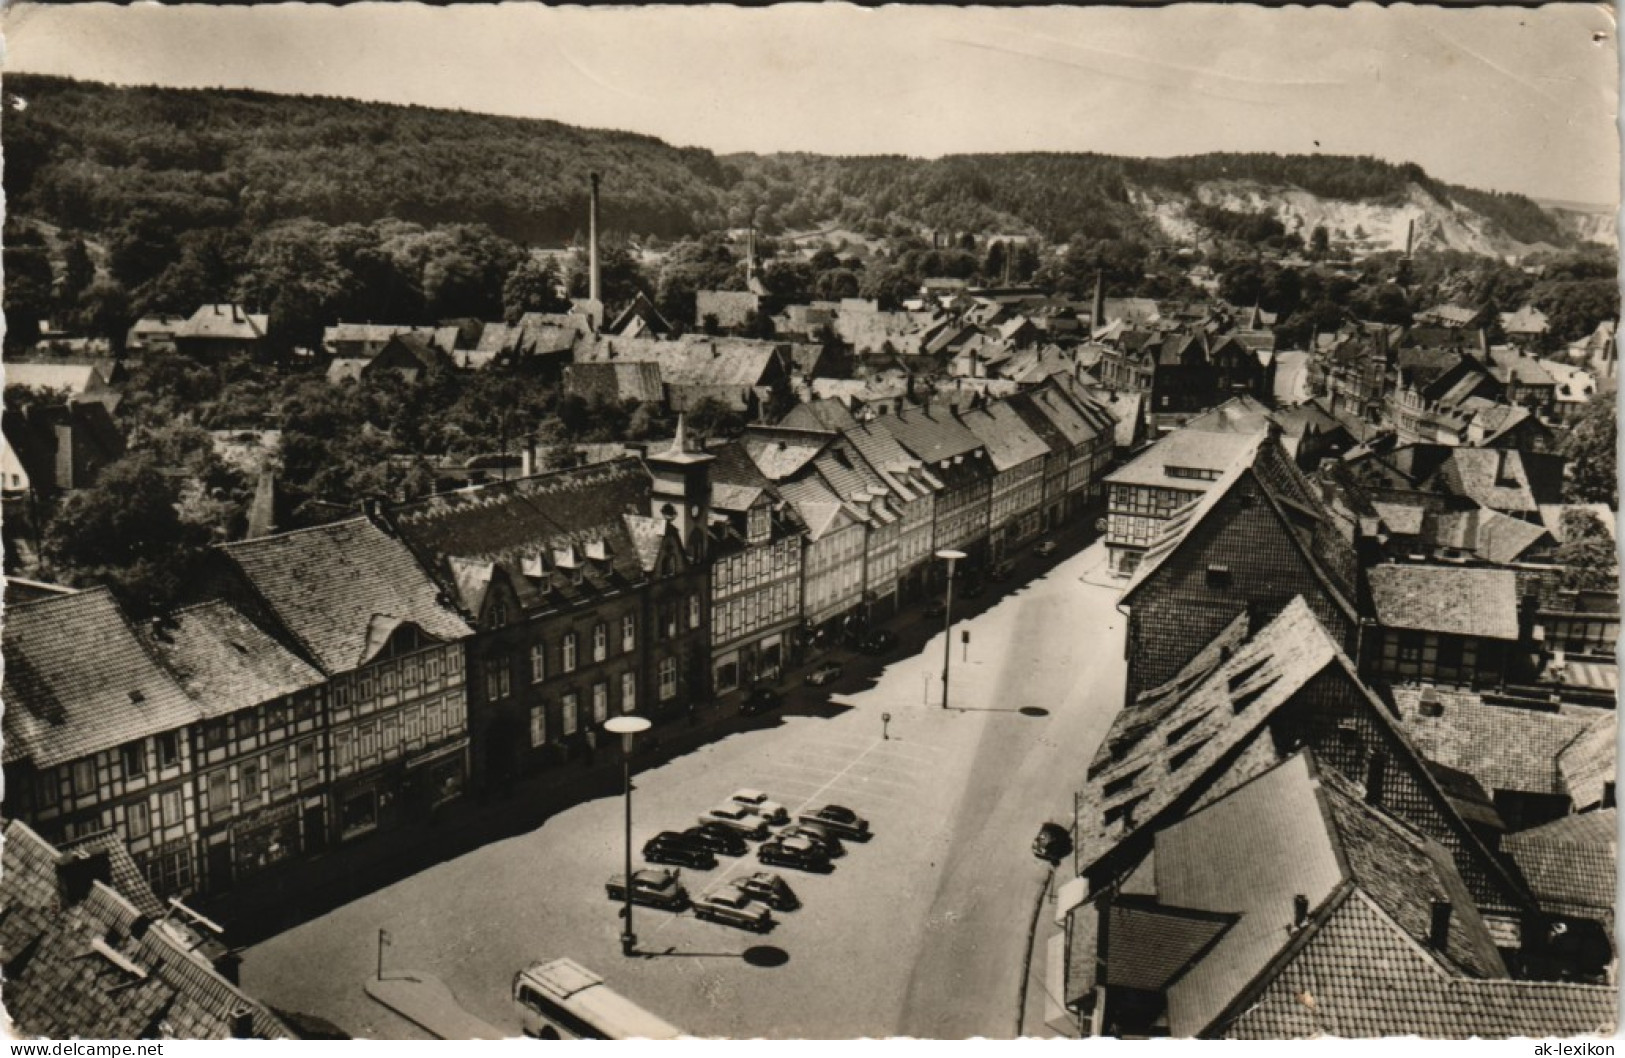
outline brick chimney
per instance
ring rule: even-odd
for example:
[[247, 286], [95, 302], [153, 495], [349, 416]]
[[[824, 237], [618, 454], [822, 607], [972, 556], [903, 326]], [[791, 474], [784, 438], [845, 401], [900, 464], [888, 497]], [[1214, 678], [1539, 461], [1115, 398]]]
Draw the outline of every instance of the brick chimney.
[[593, 172], [590, 176], [589, 232], [589, 298], [595, 302], [601, 302], [599, 239], [599, 174]]

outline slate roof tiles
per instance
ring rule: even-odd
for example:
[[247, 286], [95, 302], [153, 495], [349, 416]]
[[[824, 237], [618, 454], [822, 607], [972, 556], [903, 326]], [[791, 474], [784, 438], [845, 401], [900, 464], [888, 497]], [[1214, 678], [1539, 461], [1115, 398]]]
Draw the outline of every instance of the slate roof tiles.
[[470, 634], [471, 629], [442, 599], [442, 594], [404, 543], [364, 517], [223, 546], [224, 551], [286, 629], [328, 675], [348, 672], [368, 662], [377, 648], [378, 620], [413, 623], [431, 638], [450, 642]]
[[3, 683], [5, 760], [31, 759], [36, 767], [49, 767], [121, 745], [132, 740], [183, 727], [199, 717], [199, 707], [141, 643], [111, 595], [104, 587], [7, 606], [3, 631], [5, 678]]
[[1516, 574], [1509, 570], [1404, 564], [1383, 564], [1367, 571], [1377, 621], [1386, 627], [1512, 641], [1520, 639]]

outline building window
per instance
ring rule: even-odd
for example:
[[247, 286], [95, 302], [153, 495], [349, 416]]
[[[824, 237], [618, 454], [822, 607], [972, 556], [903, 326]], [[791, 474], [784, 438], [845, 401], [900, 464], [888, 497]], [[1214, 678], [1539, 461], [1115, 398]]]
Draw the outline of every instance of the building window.
[[259, 716], [257, 710], [249, 709], [237, 715], [237, 733], [240, 738], [248, 738], [257, 735], [259, 730]]
[[403, 711], [403, 740], [409, 746], [416, 746], [421, 739], [423, 732], [423, 712], [421, 706], [413, 705]]
[[668, 657], [661, 660], [659, 667], [659, 697], [662, 702], [668, 701], [676, 696], [678, 679], [677, 660], [673, 657]]
[[592, 711], [595, 724], [603, 724], [608, 718], [608, 685], [605, 681], [594, 684], [592, 691]]
[[632, 713], [636, 707], [636, 678], [634, 673], [626, 672], [621, 675], [621, 712], [625, 714]]
[[547, 722], [545, 705], [538, 704], [531, 707], [530, 714], [530, 744], [533, 748], [545, 745], [547, 734]]
[[621, 628], [622, 652], [631, 652], [635, 647], [635, 639], [636, 621], [633, 615], [629, 614], [622, 617]]
[[603, 662], [608, 656], [608, 625], [600, 621], [593, 629], [593, 662]]
[[700, 628], [701, 620], [701, 604], [699, 596], [692, 593], [688, 598], [688, 627], [692, 630]]
[[334, 733], [333, 739], [334, 759], [333, 765], [335, 770], [338, 774], [343, 774], [350, 770], [354, 762], [354, 729]]
[[401, 719], [399, 713], [392, 712], [383, 717], [380, 722], [380, 744], [382, 753], [386, 756], [398, 755], [401, 747]]
[[36, 799], [39, 809], [44, 810], [54, 809], [59, 804], [60, 798], [58, 772], [54, 769], [47, 769], [38, 776], [36, 782]]
[[561, 698], [561, 710], [562, 730], [565, 737], [575, 734], [578, 728], [578, 699], [575, 692], [567, 692]]
[[317, 744], [315, 739], [307, 739], [299, 744], [297, 748], [297, 757], [295, 763], [297, 775], [302, 790], [308, 790], [317, 779]]
[[146, 772], [146, 745], [144, 741], [139, 741], [126, 744], [121, 749], [121, 761], [124, 775], [126, 779], [134, 779], [143, 777]]
[[240, 766], [239, 773], [239, 780], [242, 800], [245, 806], [251, 805], [258, 800], [261, 789], [261, 763], [256, 759], [244, 761]]
[[271, 754], [270, 765], [267, 770], [271, 798], [280, 798], [288, 793], [288, 751], [284, 749], [279, 749]]
[[530, 659], [531, 679], [532, 683], [539, 683], [544, 681], [546, 677], [546, 647], [545, 642], [540, 642], [531, 645], [529, 653]]
[[372, 759], [376, 754], [378, 749], [377, 740], [377, 729], [374, 723], [363, 724], [358, 730], [359, 742], [358, 756], [364, 761]]
[[505, 657], [499, 656], [485, 659], [484, 664], [484, 674], [486, 697], [488, 701], [498, 701], [507, 697], [511, 691], [510, 678], [510, 671]]
[[223, 768], [209, 774], [207, 778], [207, 803], [211, 815], [219, 815], [229, 813], [231, 806], [230, 779], [227, 770]]
[[184, 822], [183, 802], [180, 789], [171, 788], [162, 792], [160, 796], [160, 812], [161, 826], [175, 826]]
[[146, 837], [151, 831], [149, 805], [144, 799], [127, 805], [125, 830], [127, 839], [136, 840]]
[[71, 772], [73, 792], [76, 797], [83, 797], [96, 791], [96, 772], [94, 761], [90, 759], [75, 761], [72, 765]]
[[223, 747], [230, 741], [230, 721], [227, 717], [206, 722], [203, 732], [203, 744], [206, 751]]
[[575, 671], [577, 658], [577, 635], [574, 631], [565, 633], [562, 640], [562, 670], [567, 673]]

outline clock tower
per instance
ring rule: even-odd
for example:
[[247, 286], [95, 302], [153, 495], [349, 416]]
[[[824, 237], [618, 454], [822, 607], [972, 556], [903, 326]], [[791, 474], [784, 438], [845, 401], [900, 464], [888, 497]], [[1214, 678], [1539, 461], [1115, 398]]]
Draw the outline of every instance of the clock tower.
[[716, 457], [691, 449], [687, 438], [685, 418], [680, 414], [675, 438], [669, 447], [646, 454], [645, 462], [652, 476], [651, 515], [674, 523], [688, 555], [696, 561], [704, 558], [710, 509], [710, 488], [709, 467]]

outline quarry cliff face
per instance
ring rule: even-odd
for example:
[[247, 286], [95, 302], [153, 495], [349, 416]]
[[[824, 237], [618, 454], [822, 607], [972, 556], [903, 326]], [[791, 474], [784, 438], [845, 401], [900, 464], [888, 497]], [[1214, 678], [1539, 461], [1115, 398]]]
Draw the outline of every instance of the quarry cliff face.
[[[1400, 198], [1381, 201], [1344, 200], [1321, 197], [1297, 187], [1228, 180], [1201, 182], [1192, 195], [1155, 189], [1130, 191], [1130, 201], [1170, 237], [1183, 242], [1200, 242], [1207, 234], [1190, 213], [1195, 203], [1237, 212], [1270, 215], [1307, 241], [1316, 227], [1326, 227], [1332, 245], [1360, 253], [1405, 250], [1408, 231], [1414, 221], [1414, 249], [1450, 249], [1501, 257], [1524, 254], [1553, 247], [1539, 243], [1524, 243], [1510, 236], [1494, 221], [1466, 207], [1443, 202], [1413, 183]], [[1564, 209], [1551, 210], [1573, 237], [1616, 245], [1612, 215]]]

